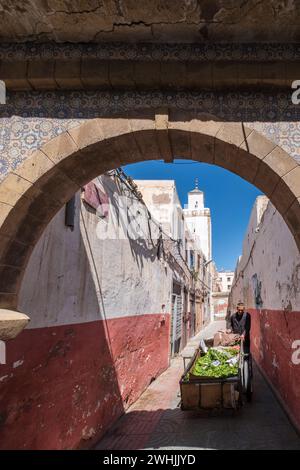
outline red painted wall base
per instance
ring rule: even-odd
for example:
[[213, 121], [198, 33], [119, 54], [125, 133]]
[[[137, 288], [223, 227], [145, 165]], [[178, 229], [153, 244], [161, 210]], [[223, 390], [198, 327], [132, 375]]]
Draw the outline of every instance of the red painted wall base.
[[292, 420], [300, 430], [300, 364], [294, 364], [292, 361], [292, 356], [295, 351], [292, 347], [293, 342], [300, 339], [300, 312], [289, 312], [265, 309], [261, 310], [255, 310], [250, 310], [252, 322], [251, 335], [251, 348], [255, 359], [264, 372], [274, 388], [278, 393], [281, 398], [284, 405]]
[[80, 324], [25, 330], [14, 340], [7, 342], [7, 365], [0, 365], [0, 449], [69, 449], [90, 446], [99, 439], [124, 410], [137, 399], [153, 379], [169, 366], [169, 315], [149, 314]]

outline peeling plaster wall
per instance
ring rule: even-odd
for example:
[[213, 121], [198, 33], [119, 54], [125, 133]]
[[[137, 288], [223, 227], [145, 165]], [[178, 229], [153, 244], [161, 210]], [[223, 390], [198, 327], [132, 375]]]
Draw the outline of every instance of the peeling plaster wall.
[[[90, 206], [81, 201], [79, 193], [76, 197], [75, 227], [73, 231], [64, 224], [65, 210], [61, 210], [49, 225], [32, 254], [22, 286], [19, 309], [30, 313], [32, 323], [17, 338], [7, 343], [7, 364], [0, 367], [0, 449], [59, 449], [85, 447], [90, 447], [139, 396], [152, 380], [168, 367], [169, 358], [170, 324], [169, 315], [173, 268], [156, 258], [157, 249], [146, 241], [134, 241], [127, 237], [122, 240], [99, 240], [96, 235], [97, 223], [105, 223]], [[120, 193], [120, 189], [111, 178], [103, 176], [95, 182], [112, 197]]]
[[[99, 239], [98, 236], [104, 236], [103, 228], [108, 222], [95, 215], [95, 211], [80, 201], [79, 193], [76, 198], [75, 228], [74, 232], [64, 225], [65, 212], [63, 208], [47, 228], [32, 255], [22, 284], [19, 307], [21, 311], [30, 313], [31, 321], [28, 328], [33, 328], [55, 324], [67, 324], [109, 319], [114, 317], [160, 313], [163, 303], [170, 312], [171, 280], [171, 272], [169, 268], [165, 269], [164, 264], [157, 259], [157, 250], [149, 240], [139, 240], [129, 239], [122, 228], [118, 233], [119, 239]], [[116, 197], [119, 189], [106, 177], [105, 189], [111, 198]], [[143, 217], [143, 207], [139, 204], [133, 211], [139, 209]], [[152, 227], [153, 236], [155, 240], [155, 227]]]
[[289, 414], [300, 429], [300, 365], [293, 362], [292, 357], [295, 352], [293, 345], [295, 341], [300, 339], [300, 256], [293, 238], [280, 215], [265, 196], [259, 196], [252, 212], [243, 246], [243, 253], [237, 266], [235, 279], [230, 297], [230, 308], [232, 312], [239, 299], [245, 302], [252, 319], [251, 346], [254, 356], [280, 397]]
[[255, 308], [259, 306], [275, 310], [300, 311], [300, 256], [294, 240], [288, 228], [280, 215], [265, 196], [259, 196], [253, 209], [243, 245], [243, 253], [237, 268], [232, 294], [234, 299], [243, 298], [249, 308]]

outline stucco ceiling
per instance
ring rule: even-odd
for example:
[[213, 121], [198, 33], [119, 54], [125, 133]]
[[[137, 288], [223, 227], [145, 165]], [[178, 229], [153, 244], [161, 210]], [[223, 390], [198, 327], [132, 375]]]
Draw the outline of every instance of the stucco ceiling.
[[0, 41], [5, 42], [27, 41], [86, 42], [119, 41], [138, 42], [284, 42], [300, 42], [300, 0], [71, 0], [0, 0]]

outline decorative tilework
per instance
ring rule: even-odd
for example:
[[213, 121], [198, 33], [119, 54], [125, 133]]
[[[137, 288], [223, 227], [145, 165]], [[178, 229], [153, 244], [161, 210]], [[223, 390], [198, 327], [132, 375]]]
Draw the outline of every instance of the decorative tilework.
[[207, 92], [199, 93], [183, 92], [173, 93], [151, 92], [124, 92], [120, 93], [98, 92], [20, 92], [10, 93], [7, 98], [7, 104], [0, 106], [0, 178], [4, 177], [11, 169], [15, 169], [32, 151], [38, 148], [45, 142], [70, 128], [78, 125], [86, 120], [104, 116], [118, 116], [126, 114], [128, 110], [155, 109], [161, 106], [184, 110], [195, 110], [209, 116], [213, 119], [236, 122], [243, 121], [247, 126], [252, 127], [282, 147], [300, 163], [300, 106], [292, 105], [290, 93], [259, 93], [243, 92], [221, 93]]
[[88, 119], [103, 115], [107, 116], [120, 114], [130, 110], [136, 110], [146, 108], [154, 109], [161, 106], [178, 109], [195, 110], [210, 114], [224, 120], [235, 121], [243, 120], [245, 122], [262, 121], [260, 122], [296, 121], [300, 120], [300, 105], [292, 105], [290, 92], [265, 93], [259, 92], [190, 92], [186, 91], [178, 92], [162, 92], [158, 91], [148, 92], [124, 91], [120, 92], [98, 91], [49, 91], [45, 92], [15, 92], [8, 93], [6, 105], [0, 106], [0, 117], [9, 117], [15, 115], [25, 117], [65, 119]]
[[1, 44], [0, 49], [0, 59], [13, 60], [40, 59], [63, 59], [92, 57], [106, 60], [143, 60], [147, 61], [156, 60], [162, 61], [175, 60], [185, 61], [189, 60], [196, 61], [205, 61], [210, 60], [217, 61], [222, 60], [265, 61], [277, 61], [279, 60], [298, 61], [300, 53], [300, 44], [279, 44], [273, 43], [257, 44], [253, 43], [241, 44], [137, 44], [115, 43], [85, 44], [25, 43], [27, 44]]

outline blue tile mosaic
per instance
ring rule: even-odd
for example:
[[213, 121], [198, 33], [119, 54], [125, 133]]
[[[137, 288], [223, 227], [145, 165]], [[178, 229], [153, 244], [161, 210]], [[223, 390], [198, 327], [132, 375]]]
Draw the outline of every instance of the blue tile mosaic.
[[206, 92], [200, 93], [182, 92], [174, 93], [152, 92], [74, 92], [54, 92], [17, 92], [8, 94], [7, 105], [0, 105], [0, 178], [4, 178], [9, 171], [16, 168], [30, 153], [52, 138], [72, 127], [77, 126], [86, 120], [104, 116], [123, 116], [131, 110], [154, 109], [164, 106], [173, 109], [188, 110], [208, 115], [213, 119], [235, 122], [243, 121], [246, 125], [255, 129], [282, 147], [300, 163], [300, 107], [291, 103], [290, 93], [270, 93], [232, 92], [224, 93]]

